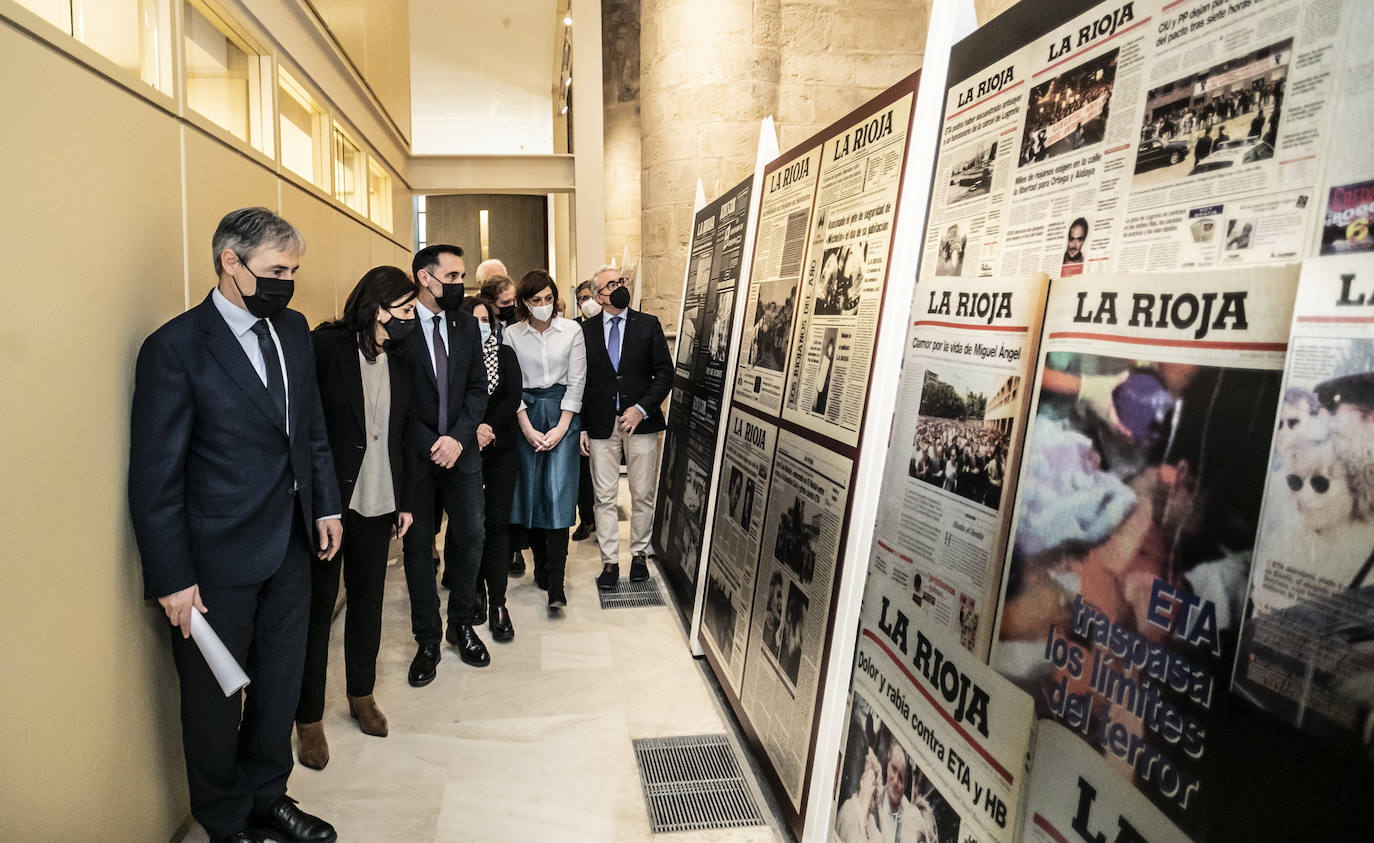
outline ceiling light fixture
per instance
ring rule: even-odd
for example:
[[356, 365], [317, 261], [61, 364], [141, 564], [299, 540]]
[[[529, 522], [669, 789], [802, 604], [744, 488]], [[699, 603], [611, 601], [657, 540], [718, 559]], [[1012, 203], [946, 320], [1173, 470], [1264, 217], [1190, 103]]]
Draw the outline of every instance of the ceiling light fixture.
[[564, 19], [563, 17], [563, 22], [565, 26], [571, 26], [573, 21], [570, 14], [565, 14]]
[[572, 80], [571, 76], [570, 76], [566, 78], [565, 83], [565, 87], [571, 87], [572, 81]]
[[563, 105], [560, 111], [560, 114], [566, 114], [569, 110], [567, 105]]

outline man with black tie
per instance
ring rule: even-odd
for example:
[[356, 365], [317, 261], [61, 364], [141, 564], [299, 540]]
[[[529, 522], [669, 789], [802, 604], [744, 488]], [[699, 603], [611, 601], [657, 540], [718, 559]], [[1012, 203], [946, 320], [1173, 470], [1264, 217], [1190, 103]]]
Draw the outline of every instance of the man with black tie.
[[437, 529], [433, 507], [417, 506], [414, 524], [403, 540], [405, 570], [411, 605], [412, 630], [418, 646], [407, 679], [416, 688], [433, 682], [440, 659], [440, 640], [446, 637], [466, 664], [478, 667], [489, 665], [490, 655], [474, 629], [477, 581], [484, 538], [484, 503], [480, 453], [475, 432], [486, 412], [488, 397], [478, 321], [457, 309], [463, 298], [465, 270], [461, 247], [435, 244], [417, 252], [411, 264], [418, 290], [416, 313], [420, 326], [410, 336], [410, 356], [416, 369], [411, 442], [413, 501], [433, 501], [437, 492], [450, 521], [450, 536], [461, 540], [451, 568], [447, 633], [443, 629], [431, 543]]
[[657, 434], [666, 428], [661, 406], [672, 386], [673, 366], [662, 328], [657, 317], [629, 309], [630, 294], [616, 267], [602, 267], [593, 278], [593, 292], [602, 312], [583, 322], [588, 370], [582, 413], [582, 454], [588, 455], [595, 494], [595, 515], [603, 569], [597, 580], [598, 589], [613, 590], [619, 578], [619, 534], [616, 502], [622, 453], [626, 462], [631, 500], [630, 548], [631, 556], [630, 581], [649, 579], [647, 563], [655, 502], [655, 473], [657, 458]]
[[[217, 286], [198, 306], [166, 323], [145, 341], [138, 356], [132, 411], [129, 491], [131, 514], [142, 561], [146, 596], [157, 598], [173, 627], [173, 654], [180, 681], [182, 731], [192, 812], [213, 841], [334, 841], [337, 835], [331, 825], [300, 810], [284, 792], [292, 767], [291, 730], [302, 680], [310, 593], [310, 553], [332, 560], [342, 540], [340, 500], [317, 388], [312, 344], [304, 316], [287, 308], [304, 241], [290, 224], [266, 208], [245, 208], [224, 216], [212, 237]], [[245, 695], [224, 695], [190, 636], [192, 612], [201, 611], [251, 679]]]

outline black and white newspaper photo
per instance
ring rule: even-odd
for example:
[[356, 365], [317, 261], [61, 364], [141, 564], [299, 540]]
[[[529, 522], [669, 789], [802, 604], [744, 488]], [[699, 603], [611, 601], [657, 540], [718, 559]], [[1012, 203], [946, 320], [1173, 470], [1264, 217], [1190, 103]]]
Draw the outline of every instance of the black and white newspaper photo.
[[781, 162], [765, 173], [750, 279], [746, 289], [744, 325], [733, 399], [771, 415], [780, 415], [791, 338], [798, 310], [803, 263], [810, 235], [809, 226], [823, 150], [820, 145], [788, 161]]
[[918, 283], [884, 474], [868, 576], [885, 578], [917, 599], [923, 625], [942, 628], [980, 658], [987, 659], [1022, 440], [1049, 279], [1038, 274], [1016, 279], [929, 278]]
[[722, 487], [716, 498], [700, 640], [719, 665], [732, 690], [739, 696], [743, 681], [749, 621], [754, 608], [755, 582], [763, 531], [764, 509], [773, 467], [777, 435], [776, 426], [736, 407], [730, 414], [720, 467]]
[[799, 300], [800, 313], [783, 417], [850, 446], [856, 446], [866, 403], [876, 332], [883, 303], [892, 226], [898, 202], [914, 94], [909, 94], [861, 118], [824, 143], [814, 217]]
[[779, 435], [763, 527], [752, 620], [741, 701], [795, 808], [801, 802], [829, 618], [831, 591], [840, 554], [853, 462], [784, 430]]
[[1236, 694], [1284, 721], [1339, 745], [1357, 744], [1371, 760], [1374, 754], [1374, 324], [1368, 314], [1374, 306], [1374, 254], [1310, 259], [1303, 265], [1272, 451], [1269, 458], [1263, 514], [1250, 581], [1247, 615], [1232, 687]]

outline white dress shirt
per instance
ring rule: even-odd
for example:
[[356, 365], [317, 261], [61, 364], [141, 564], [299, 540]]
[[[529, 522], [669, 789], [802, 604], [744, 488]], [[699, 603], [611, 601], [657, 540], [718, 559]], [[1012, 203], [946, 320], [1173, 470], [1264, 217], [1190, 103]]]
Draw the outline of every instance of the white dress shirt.
[[[422, 333], [428, 352], [428, 366], [434, 371], [434, 318], [437, 314], [427, 308], [416, 300], [415, 314], [419, 321], [418, 328]], [[441, 318], [440, 324], [441, 328], [439, 333], [449, 357], [451, 358], [451, 352], [448, 335], [447, 320]]]
[[[212, 293], [212, 301], [243, 349], [264, 387], [268, 387], [266, 365], [257, 337], [251, 330], [259, 319], [244, 309], [230, 302], [216, 286]], [[270, 320], [266, 320], [270, 335], [276, 350], [285, 392], [288, 427], [289, 434], [290, 405], [290, 390], [284, 358], [279, 338]]]
[[[560, 409], [577, 413], [581, 411], [586, 379], [586, 360], [585, 339], [580, 325], [555, 314], [546, 330], [542, 332], [533, 329], [527, 321], [517, 323], [507, 328], [504, 334], [504, 344], [515, 350], [522, 371], [523, 387], [527, 389], [543, 389], [560, 383], [566, 385], [566, 391], [560, 403]], [[519, 410], [524, 411], [527, 405], [522, 401]]]

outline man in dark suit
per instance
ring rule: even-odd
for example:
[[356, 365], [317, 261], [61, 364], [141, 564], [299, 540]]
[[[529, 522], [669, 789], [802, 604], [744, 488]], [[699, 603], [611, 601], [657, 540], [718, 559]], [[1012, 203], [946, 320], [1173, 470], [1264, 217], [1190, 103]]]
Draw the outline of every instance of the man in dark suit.
[[440, 659], [440, 640], [446, 637], [466, 664], [479, 667], [490, 664], [490, 655], [474, 629], [477, 578], [482, 554], [484, 503], [480, 456], [476, 433], [488, 406], [487, 384], [477, 320], [457, 310], [464, 296], [465, 270], [461, 247], [435, 244], [417, 252], [411, 264], [418, 291], [416, 311], [419, 327], [410, 336], [410, 355], [415, 367], [415, 400], [412, 410], [411, 460], [416, 469], [406, 474], [414, 484], [410, 500], [433, 501], [437, 492], [450, 521], [450, 536], [462, 538], [451, 568], [447, 634], [443, 629], [431, 543], [437, 529], [433, 507], [422, 505], [416, 508], [414, 524], [403, 540], [405, 570], [411, 605], [412, 630], [419, 647], [407, 675], [411, 686], [420, 687], [433, 682]]
[[[211, 245], [218, 285], [201, 304], [162, 326], [145, 341], [138, 357], [132, 410], [129, 485], [131, 515], [142, 560], [146, 595], [159, 601], [173, 627], [173, 654], [180, 681], [183, 738], [192, 812], [213, 840], [336, 840], [332, 826], [300, 810], [284, 792], [292, 766], [290, 736], [302, 680], [310, 590], [310, 553], [332, 560], [341, 541], [340, 501], [318, 393], [311, 340], [304, 317], [287, 307], [304, 242], [292, 226], [266, 208], [245, 208], [223, 217]], [[192, 612], [202, 612], [251, 680], [241, 705], [239, 692], [225, 696], [190, 636]]]
[[587, 382], [582, 411], [582, 454], [588, 455], [596, 500], [596, 522], [603, 567], [596, 583], [601, 590], [614, 589], [619, 577], [619, 533], [616, 503], [622, 454], [626, 463], [631, 499], [631, 582], [648, 579], [647, 556], [649, 552], [656, 490], [657, 434], [666, 428], [661, 406], [672, 386], [673, 366], [662, 328], [657, 317], [629, 309], [630, 293], [616, 267], [602, 267], [593, 278], [594, 298], [603, 310], [583, 323], [587, 354]]

